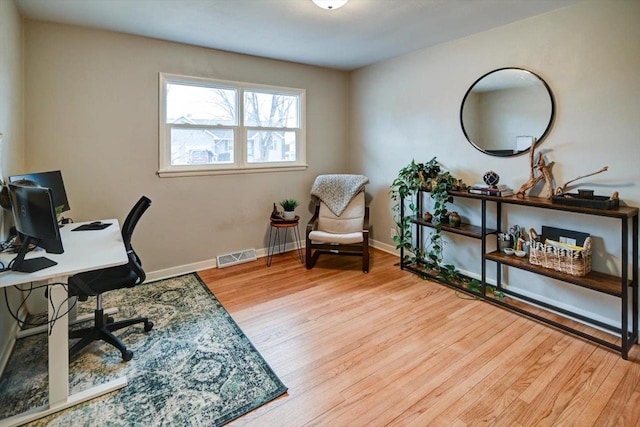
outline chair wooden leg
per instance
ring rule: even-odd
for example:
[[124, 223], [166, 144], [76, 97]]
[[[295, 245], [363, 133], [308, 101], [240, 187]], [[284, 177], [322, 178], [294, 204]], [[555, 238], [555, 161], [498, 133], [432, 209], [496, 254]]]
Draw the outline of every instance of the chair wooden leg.
[[364, 273], [368, 273], [369, 271], [369, 255], [368, 251], [366, 252], [364, 252], [362, 256], [363, 256], [362, 265], [362, 269]]
[[307, 243], [306, 250], [305, 264], [307, 269], [311, 269], [313, 265], [312, 262], [312, 252], [310, 243]]
[[364, 273], [368, 273], [369, 271], [369, 261], [370, 263], [369, 256], [368, 236], [366, 233], [363, 242], [363, 253], [362, 268]]

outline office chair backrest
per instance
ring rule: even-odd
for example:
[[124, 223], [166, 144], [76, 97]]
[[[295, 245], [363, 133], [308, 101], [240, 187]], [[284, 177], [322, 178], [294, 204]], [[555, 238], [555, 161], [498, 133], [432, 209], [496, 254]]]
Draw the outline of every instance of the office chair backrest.
[[138, 277], [136, 284], [140, 284], [146, 279], [146, 275], [142, 267], [141, 261], [133, 249], [131, 241], [134, 230], [139, 220], [145, 212], [151, 205], [151, 201], [147, 196], [142, 196], [128, 214], [121, 230], [123, 240], [129, 259], [129, 266], [135, 273]]
[[149, 208], [152, 202], [148, 197], [142, 196], [130, 211], [125, 220], [121, 230], [123, 241], [127, 250], [131, 250], [131, 241], [134, 230], [139, 220], [147, 209]]

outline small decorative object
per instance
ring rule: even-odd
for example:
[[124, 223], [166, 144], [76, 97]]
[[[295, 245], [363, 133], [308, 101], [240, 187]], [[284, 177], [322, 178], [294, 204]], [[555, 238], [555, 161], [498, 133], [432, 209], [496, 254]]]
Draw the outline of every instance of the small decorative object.
[[450, 222], [449, 221], [449, 218], [450, 212], [449, 212], [445, 210], [444, 213], [441, 214], [439, 218], [439, 220], [441, 224]]
[[523, 257], [527, 254], [526, 251], [522, 250], [514, 250], [514, 254], [518, 257]]
[[424, 217], [425, 221], [431, 223], [433, 218], [433, 215], [429, 212], [428, 211], [424, 213]]
[[509, 234], [503, 233], [499, 233], [498, 236], [498, 246], [499, 250], [502, 250], [506, 248], [512, 248], [513, 246], [513, 240], [511, 235]]
[[578, 197], [581, 199], [593, 199], [594, 195], [594, 190], [580, 189], [578, 191]]
[[506, 255], [513, 255], [514, 253], [514, 249], [510, 248], [504, 248], [503, 251]]
[[284, 219], [290, 220], [295, 218], [295, 209], [298, 205], [298, 202], [294, 199], [285, 199], [280, 202], [280, 204], [284, 210], [283, 215]]
[[483, 180], [488, 186], [492, 187], [496, 187], [500, 179], [499, 175], [495, 172], [495, 171], [491, 170], [487, 172], [483, 175]]
[[528, 181], [522, 185], [517, 193], [518, 197], [523, 198], [529, 190], [542, 181], [545, 182], [544, 187], [547, 199], [551, 199], [554, 193], [553, 188], [553, 177], [551, 170], [554, 162], [547, 163], [543, 154], [539, 155], [537, 163], [534, 164], [535, 154], [535, 147], [541, 141], [536, 141], [532, 146], [529, 153], [530, 169], [530, 177]]
[[456, 212], [454, 210], [449, 216], [449, 224], [453, 227], [459, 227], [461, 224], [461, 219], [460, 215]]
[[580, 193], [566, 193], [554, 195], [552, 198], [552, 203], [564, 205], [575, 206], [605, 210], [616, 210], [619, 206], [619, 196], [618, 192], [614, 192], [611, 197], [592, 195], [589, 198], [580, 196]]
[[277, 210], [276, 203], [273, 203], [273, 209], [270, 218], [272, 220], [282, 220], [284, 219], [281, 213]]

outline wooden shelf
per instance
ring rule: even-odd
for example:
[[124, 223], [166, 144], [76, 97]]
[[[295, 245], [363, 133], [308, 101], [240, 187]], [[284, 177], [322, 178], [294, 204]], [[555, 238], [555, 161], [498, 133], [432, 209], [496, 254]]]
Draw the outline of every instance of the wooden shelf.
[[[510, 266], [522, 269], [587, 288], [618, 297], [622, 297], [622, 291], [621, 278], [603, 273], [592, 271], [584, 277], [576, 276], [564, 273], [551, 269], [531, 264], [526, 257], [520, 258], [513, 255], [507, 255], [499, 251], [485, 254], [486, 259]], [[631, 286], [632, 282], [630, 280], [628, 286]]]
[[638, 215], [638, 207], [633, 207], [621, 206], [616, 209], [610, 210], [589, 208], [578, 206], [565, 205], [554, 203], [548, 199], [540, 197], [527, 197], [521, 198], [517, 196], [513, 196], [501, 197], [475, 194], [462, 191], [450, 191], [451, 196], [475, 199], [483, 199], [501, 203], [518, 205], [578, 213], [590, 215], [619, 218], [630, 218]]
[[[463, 223], [458, 227], [453, 227], [447, 224], [442, 224], [441, 229], [451, 233], [458, 234], [477, 239], [482, 239], [482, 227], [476, 226], [469, 224]], [[412, 220], [413, 223], [432, 228], [436, 228], [436, 224], [429, 222], [422, 218], [418, 217], [413, 217]], [[496, 234], [498, 230], [490, 229], [485, 229], [485, 235]]]

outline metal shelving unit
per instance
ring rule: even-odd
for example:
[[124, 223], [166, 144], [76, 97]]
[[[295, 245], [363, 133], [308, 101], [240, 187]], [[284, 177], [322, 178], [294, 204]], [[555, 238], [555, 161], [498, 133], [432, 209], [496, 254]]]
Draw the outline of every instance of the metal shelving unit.
[[[478, 200], [481, 205], [481, 226], [463, 224], [459, 227], [441, 226], [442, 231], [466, 236], [480, 241], [482, 257], [481, 266], [481, 289], [479, 293], [471, 291], [458, 284], [442, 280], [434, 272], [430, 272], [418, 264], [404, 262], [404, 249], [401, 249], [401, 268], [423, 276], [432, 278], [491, 303], [526, 316], [607, 347], [620, 353], [623, 359], [627, 359], [629, 350], [638, 338], [638, 207], [621, 207], [610, 210], [605, 210], [555, 204], [545, 198], [527, 197], [497, 197], [473, 194], [460, 191], [451, 191], [451, 196]], [[548, 209], [609, 218], [620, 221], [621, 243], [621, 276], [616, 276], [594, 271], [583, 277], [575, 276], [531, 264], [528, 259], [509, 256], [499, 251], [487, 252], [487, 236], [497, 235], [502, 225], [502, 208], [505, 203], [541, 209]], [[556, 305], [511, 290], [502, 280], [503, 267], [520, 269], [602, 293], [620, 299], [621, 327], [613, 326], [573, 311], [563, 308], [561, 302]], [[422, 242], [422, 228], [436, 226], [420, 217], [423, 211], [423, 192], [418, 192], [416, 203], [420, 216], [412, 217], [418, 244]], [[507, 296], [501, 299], [487, 293], [487, 283], [486, 278], [487, 260], [496, 264], [496, 289]], [[487, 228], [487, 203], [496, 203], [496, 229]], [[606, 340], [597, 329], [605, 330], [615, 336], [615, 340]], [[404, 204], [401, 204], [400, 215], [404, 218]], [[594, 328], [583, 328], [584, 323]], [[633, 267], [629, 269], [629, 260]]]

